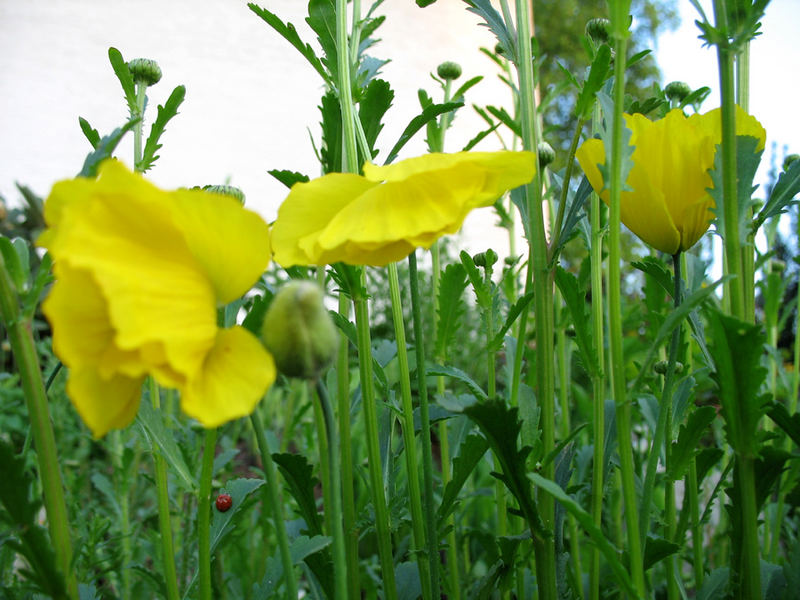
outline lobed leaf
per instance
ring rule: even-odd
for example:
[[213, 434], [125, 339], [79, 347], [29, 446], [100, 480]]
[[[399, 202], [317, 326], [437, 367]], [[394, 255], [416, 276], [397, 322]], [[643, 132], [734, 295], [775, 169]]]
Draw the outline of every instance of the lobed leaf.
[[144, 148], [142, 158], [137, 164], [137, 170], [144, 172], [151, 168], [155, 161], [160, 157], [154, 154], [163, 146], [159, 142], [168, 122], [178, 114], [178, 109], [185, 97], [185, 87], [181, 85], [175, 88], [163, 106], [159, 105], [157, 108], [157, 114]]
[[457, 330], [459, 320], [464, 313], [465, 307], [463, 293], [467, 285], [467, 275], [463, 265], [459, 263], [452, 263], [446, 267], [440, 278], [436, 309], [436, 340], [434, 354], [437, 360], [444, 360], [447, 350]]

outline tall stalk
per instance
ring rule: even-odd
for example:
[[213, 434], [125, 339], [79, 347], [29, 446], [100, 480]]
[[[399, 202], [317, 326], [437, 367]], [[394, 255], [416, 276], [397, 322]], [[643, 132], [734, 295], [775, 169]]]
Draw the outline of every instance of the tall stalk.
[[217, 431], [215, 427], [205, 431], [203, 455], [199, 491], [197, 514], [198, 547], [199, 595], [200, 600], [212, 600], [211, 569], [210, 534], [211, 494], [213, 468]]

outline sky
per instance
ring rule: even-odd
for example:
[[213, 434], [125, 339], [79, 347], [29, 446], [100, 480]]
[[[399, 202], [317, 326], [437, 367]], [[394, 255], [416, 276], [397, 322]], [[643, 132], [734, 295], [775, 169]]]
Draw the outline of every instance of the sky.
[[[141, 57], [157, 59], [164, 73], [163, 80], [149, 91], [151, 112], [178, 84], [187, 85], [186, 101], [162, 138], [161, 158], [147, 176], [163, 188], [228, 183], [242, 187], [252, 208], [272, 220], [287, 190], [267, 174], [268, 169], [288, 169], [318, 175], [311, 139], [319, 145], [318, 104], [322, 89], [321, 80], [299, 54], [238, 0], [25, 0], [0, 0], [0, 194], [13, 204], [20, 199], [13, 182], [19, 181], [45, 197], [54, 182], [77, 174], [89, 147], [78, 126], [78, 116], [84, 117], [104, 135], [123, 123], [127, 114], [121, 90], [106, 58], [109, 46], [117, 47], [126, 59]], [[382, 70], [397, 94], [378, 142], [385, 153], [418, 110], [417, 89], [424, 88], [438, 100], [436, 85], [429, 76], [443, 60], [456, 60], [464, 67], [464, 79], [481, 73], [486, 78], [470, 92], [468, 103], [508, 105], [508, 94], [493, 65], [479, 50], [479, 46], [494, 47], [495, 39], [458, 0], [442, 0], [422, 11], [410, 0], [387, 0], [378, 11], [388, 16], [372, 54], [393, 59]], [[773, 140], [781, 158], [784, 144], [792, 152], [800, 152], [800, 117], [798, 110], [800, 59], [795, 37], [800, 29], [800, 0], [774, 0], [768, 7], [761, 35], [751, 46], [751, 110], [768, 130], [767, 152]], [[679, 0], [682, 26], [661, 36], [655, 51], [666, 82], [683, 79], [693, 87], [709, 85], [714, 91], [701, 110], [718, 107], [716, 59], [713, 49], [703, 48], [693, 21], [698, 16], [688, 0]], [[315, 40], [303, 21], [306, 3], [299, 0], [261, 0], [263, 4], [285, 20], [294, 22], [304, 40]], [[459, 113], [446, 150], [457, 151], [482, 127], [482, 121], [468, 106]], [[425, 152], [422, 134], [407, 146], [401, 158]], [[487, 211], [472, 218], [471, 227], [485, 236]], [[130, 164], [132, 142], [130, 137], [121, 144], [119, 156]], [[476, 149], [497, 150], [497, 142], [488, 138]], [[483, 249], [493, 242], [482, 238]], [[155, 114], [149, 112], [146, 129]]]

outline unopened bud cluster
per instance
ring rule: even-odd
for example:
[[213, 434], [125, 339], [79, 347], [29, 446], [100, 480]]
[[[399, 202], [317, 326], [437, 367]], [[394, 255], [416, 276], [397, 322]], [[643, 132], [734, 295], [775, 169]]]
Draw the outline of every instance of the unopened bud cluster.
[[137, 58], [128, 62], [128, 67], [135, 83], [147, 86], [152, 86], [159, 82], [162, 76], [162, 72], [159, 66], [155, 60], [142, 58]]

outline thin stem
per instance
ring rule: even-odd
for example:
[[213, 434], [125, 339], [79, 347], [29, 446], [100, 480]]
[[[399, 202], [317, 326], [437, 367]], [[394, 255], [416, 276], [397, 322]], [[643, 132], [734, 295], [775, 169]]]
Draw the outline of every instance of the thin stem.
[[[345, 544], [342, 517], [341, 484], [338, 445], [338, 435], [333, 411], [326, 387], [318, 379], [316, 383], [317, 396], [323, 413], [328, 442], [328, 454], [327, 458], [331, 488], [330, 496], [332, 500], [330, 507], [332, 527], [331, 534], [333, 538], [333, 550], [335, 589], [335, 599], [343, 600], [348, 596], [347, 581], [347, 568], [345, 554]], [[328, 512], [328, 504], [325, 511]]]
[[125, 567], [130, 564], [132, 553], [130, 519], [130, 495], [129, 472], [123, 469], [123, 463], [124, 445], [122, 441], [120, 430], [115, 430], [110, 433], [113, 450], [112, 459], [114, 467], [114, 475], [115, 493], [119, 501], [120, 509], [121, 561], [123, 566], [121, 576], [121, 597], [126, 600], [130, 597], [131, 575], [131, 570]]
[[205, 431], [205, 435], [199, 493], [197, 515], [199, 587], [201, 600], [211, 600], [212, 596], [211, 575], [210, 531], [211, 499], [211, 491], [213, 471], [213, 465], [217, 432], [216, 428], [212, 428]]
[[275, 466], [265, 436], [261, 419], [257, 408], [249, 417], [255, 434], [266, 482], [271, 513], [278, 542], [280, 557], [286, 582], [286, 600], [296, 600], [298, 596], [298, 586], [290, 551], [285, 519], [283, 513], [283, 505]]
[[429, 409], [427, 393], [427, 384], [423, 329], [419, 291], [419, 280], [417, 268], [416, 251], [412, 251], [408, 258], [411, 301], [416, 359], [421, 428], [421, 438], [423, 450], [423, 468], [424, 508], [426, 520], [426, 531], [432, 590], [435, 596], [439, 597], [439, 563], [438, 540], [434, 507], [433, 482], [433, 466]]
[[136, 89], [137, 115], [140, 119], [134, 126], [134, 169], [140, 173], [139, 165], [142, 159], [143, 124], [144, 107], [146, 99], [147, 84], [140, 82], [136, 84]]
[[357, 173], [359, 169], [356, 142], [354, 105], [352, 95], [347, 24], [347, 0], [336, 0], [336, 36], [339, 80], [338, 85], [339, 98], [342, 114], [343, 136], [343, 171]]
[[[152, 452], [154, 461], [158, 511], [159, 535], [161, 544], [163, 568], [168, 600], [176, 600], [180, 598], [177, 582], [177, 573], [174, 555], [173, 537], [172, 533], [168, 483], [166, 462], [156, 442], [152, 440]], [[160, 392], [156, 382], [151, 376], [148, 380], [148, 386], [151, 403], [157, 414], [160, 409]]]
[[[617, 59], [614, 64], [614, 113], [612, 117], [612, 142], [610, 196], [608, 286], [609, 319], [610, 377], [612, 392], [616, 407], [617, 435], [627, 532], [629, 555], [629, 566], [635, 587], [640, 597], [645, 597], [646, 593], [637, 507], [632, 447], [631, 406], [627, 398], [622, 340], [622, 322], [620, 256], [621, 244], [620, 221], [620, 201], [622, 186], [623, 124], [622, 114], [624, 94], [627, 36], [615, 31], [614, 40]], [[621, 18], [627, 23], [626, 15], [615, 14], [616, 19], [612, 19], [612, 25], [616, 22], [618, 28]], [[616, 12], [625, 12], [616, 5]]]
[[432, 598], [432, 582], [428, 559], [425, 555], [426, 536], [419, 476], [410, 375], [407, 352], [405, 330], [397, 267], [397, 263], [389, 263], [388, 273], [392, 315], [396, 342], [403, 417], [403, 433], [409, 497], [416, 560], [418, 565], [423, 596], [425, 600]]
[[552, 240], [549, 249], [549, 259], [552, 260], [554, 253], [560, 242], [560, 237], [565, 210], [570, 181], [576, 153], [585, 121], [579, 118], [568, 153], [564, 176], [562, 183], [557, 214], [551, 234]]
[[374, 389], [369, 321], [366, 292], [363, 288], [365, 284], [365, 270], [361, 269], [361, 289], [354, 294], [353, 300], [356, 322], [359, 368], [366, 437], [371, 495], [375, 511], [375, 522], [385, 598], [389, 600], [396, 600], [397, 594], [395, 579], [390, 528], [381, 466], [378, 436], [377, 407]]
[[0, 254], [0, 316], [6, 329], [13, 355], [17, 365], [30, 419], [43, 493], [49, 532], [59, 570], [64, 574], [68, 595], [72, 598], [78, 598], [77, 580], [71, 567], [72, 555], [68, 515], [64, 497], [62, 480], [47, 398], [32, 332], [31, 320], [22, 317], [15, 288], [2, 256]]

